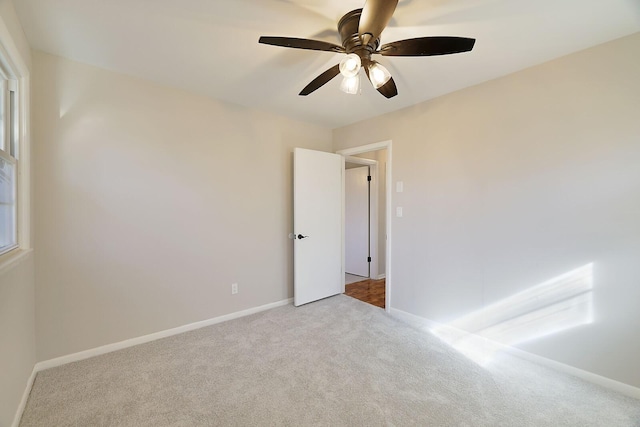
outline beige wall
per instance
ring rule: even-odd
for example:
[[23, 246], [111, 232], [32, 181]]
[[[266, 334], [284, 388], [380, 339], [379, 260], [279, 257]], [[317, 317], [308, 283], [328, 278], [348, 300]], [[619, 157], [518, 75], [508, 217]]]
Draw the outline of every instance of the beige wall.
[[[35, 292], [33, 255], [31, 254], [17, 263], [0, 271], [0, 426], [9, 426], [12, 422], [36, 360], [35, 327]], [[5, 26], [16, 49], [5, 46], [13, 54], [21, 56], [27, 68], [31, 65], [30, 49], [11, 1], [0, 0], [0, 26]]]
[[[296, 146], [327, 151], [331, 150], [331, 130], [224, 103], [37, 52], [34, 56], [35, 82], [34, 118], [35, 194], [38, 204], [36, 215], [37, 340], [39, 361], [286, 299], [292, 296], [292, 243], [288, 238], [292, 221], [292, 148]], [[231, 296], [231, 283], [239, 283], [239, 294]]]
[[0, 274], [0, 426], [10, 426], [13, 419], [36, 361], [34, 295], [34, 269], [33, 256], [28, 256], [25, 260]]
[[0, 16], [9, 33], [10, 33], [17, 50], [28, 68], [31, 69], [31, 49], [24, 33], [19, 19], [16, 13], [13, 2], [10, 0], [0, 0]]
[[404, 218], [393, 218], [392, 276], [392, 307], [445, 324], [581, 266], [593, 263], [593, 322], [554, 333], [519, 345], [521, 349], [635, 386], [640, 386], [640, 339], [640, 312], [637, 306], [640, 299], [640, 80], [640, 33], [409, 108], [334, 131], [334, 150], [392, 139], [394, 181], [404, 181], [404, 193], [393, 193], [393, 208], [403, 206]]

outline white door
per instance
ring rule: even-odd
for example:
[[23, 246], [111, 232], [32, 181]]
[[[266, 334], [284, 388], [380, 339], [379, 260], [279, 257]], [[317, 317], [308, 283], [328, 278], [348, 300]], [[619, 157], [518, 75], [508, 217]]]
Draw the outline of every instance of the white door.
[[344, 160], [342, 156], [336, 154], [297, 148], [294, 151], [294, 233], [296, 237], [294, 241], [294, 305], [297, 306], [338, 294], [343, 292], [342, 251], [343, 180]]
[[369, 166], [355, 168], [345, 170], [345, 272], [355, 275], [365, 277], [369, 277], [369, 206]]

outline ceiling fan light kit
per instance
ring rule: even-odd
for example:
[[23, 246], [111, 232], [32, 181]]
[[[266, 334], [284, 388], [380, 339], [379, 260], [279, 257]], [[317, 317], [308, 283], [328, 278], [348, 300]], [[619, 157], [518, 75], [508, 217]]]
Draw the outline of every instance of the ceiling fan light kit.
[[391, 79], [391, 75], [389, 71], [382, 65], [375, 61], [371, 61], [368, 68], [369, 72], [369, 78], [372, 84], [376, 90], [383, 86]]
[[356, 95], [361, 93], [361, 82], [360, 77], [357, 73], [356, 75], [349, 77], [344, 77], [342, 82], [339, 88], [344, 92], [348, 94]]
[[362, 62], [360, 57], [356, 53], [351, 53], [346, 56], [341, 62], [339, 66], [340, 73], [345, 77], [348, 78], [356, 76], [359, 72], [361, 68]]
[[386, 98], [392, 98], [398, 94], [396, 85], [389, 71], [377, 61], [371, 59], [372, 55], [414, 57], [443, 55], [472, 51], [476, 39], [460, 37], [448, 37], [444, 36], [415, 38], [393, 42], [380, 46], [380, 35], [390, 21], [397, 6], [398, 0], [366, 0], [364, 8], [350, 11], [341, 18], [337, 26], [342, 40], [342, 47], [325, 41], [283, 37], [260, 37], [259, 43], [283, 47], [339, 53], [345, 53], [346, 57], [338, 64], [325, 71], [310, 83], [300, 92], [300, 96], [306, 96], [318, 89], [340, 74], [344, 77], [340, 87], [343, 92], [354, 94], [360, 93], [359, 71], [363, 68], [374, 88]]

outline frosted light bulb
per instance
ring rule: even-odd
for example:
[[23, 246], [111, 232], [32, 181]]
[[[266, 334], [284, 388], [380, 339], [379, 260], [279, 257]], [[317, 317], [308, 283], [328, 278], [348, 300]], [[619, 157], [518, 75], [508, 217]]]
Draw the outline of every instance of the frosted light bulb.
[[352, 77], [344, 77], [344, 78], [339, 88], [344, 92], [350, 94], [358, 94], [360, 91], [360, 76], [356, 75]]
[[378, 89], [388, 82], [391, 78], [391, 74], [385, 67], [378, 63], [374, 61], [372, 61], [369, 67], [369, 77], [371, 82], [376, 89]]
[[360, 57], [356, 54], [353, 53], [346, 56], [341, 62], [339, 66], [340, 73], [347, 78], [356, 76], [360, 70], [361, 66], [361, 61]]

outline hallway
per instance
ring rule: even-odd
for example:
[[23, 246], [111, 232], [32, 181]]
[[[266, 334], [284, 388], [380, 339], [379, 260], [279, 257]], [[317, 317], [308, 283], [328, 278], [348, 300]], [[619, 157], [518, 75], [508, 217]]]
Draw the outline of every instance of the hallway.
[[366, 279], [365, 280], [345, 285], [345, 295], [355, 298], [359, 300], [384, 309], [385, 307], [385, 279], [378, 280]]

